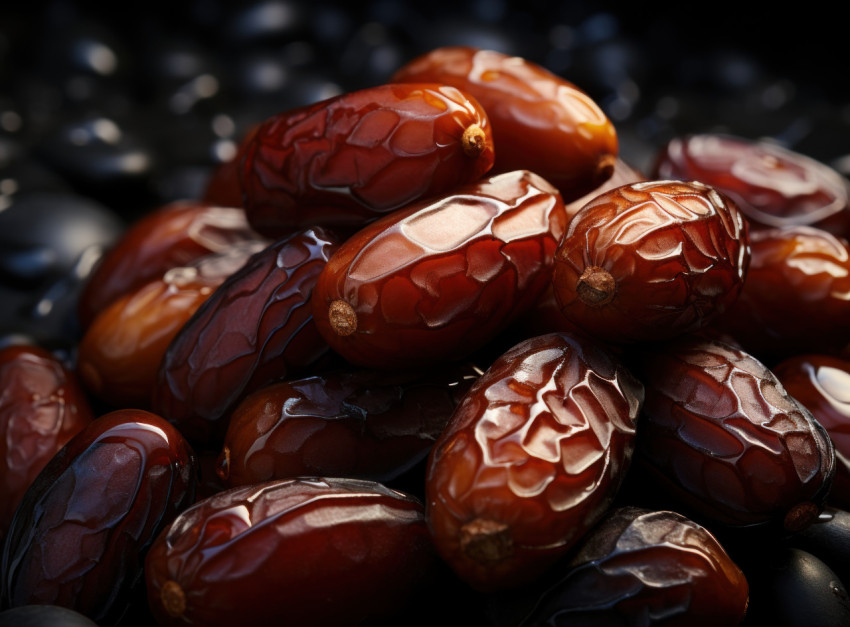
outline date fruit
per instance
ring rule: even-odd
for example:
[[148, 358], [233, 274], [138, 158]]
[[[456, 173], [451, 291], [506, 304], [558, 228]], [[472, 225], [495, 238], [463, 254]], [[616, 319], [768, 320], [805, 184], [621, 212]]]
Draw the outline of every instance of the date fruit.
[[145, 560], [148, 597], [158, 625], [195, 625], [211, 627], [247, 624], [258, 626], [278, 625], [320, 627], [325, 626], [371, 624], [397, 615], [429, 577], [436, 560], [424, 518], [423, 507], [418, 500], [374, 482], [354, 479], [295, 478], [229, 489], [189, 507], [158, 538]]
[[378, 217], [420, 199], [445, 193], [456, 187], [477, 180], [492, 168], [494, 156], [489, 119], [479, 104], [461, 91], [448, 85], [418, 84], [388, 84], [350, 92], [310, 105], [280, 113], [262, 123], [245, 148], [240, 175], [246, 213], [253, 228], [265, 235], [276, 238], [301, 228], [318, 225], [344, 232], [355, 230]]
[[310, 297], [319, 274], [338, 245], [337, 236], [321, 228], [300, 231], [269, 246], [251, 257], [244, 267], [228, 277], [196, 311], [171, 341], [160, 364], [152, 396], [153, 410], [175, 424], [195, 444], [219, 446], [227, 428], [227, 418], [244, 396], [269, 383], [283, 379], [315, 362], [328, 351], [328, 346], [317, 330], [310, 311]]
[[467, 46], [448, 46], [435, 49], [407, 63], [396, 71], [391, 80], [409, 82], [430, 81], [452, 85], [472, 95], [484, 108], [492, 125], [497, 154], [492, 174], [524, 169], [537, 173], [558, 188], [566, 203], [574, 200], [596, 188], [611, 176], [618, 153], [618, 141], [615, 127], [592, 98], [573, 84], [532, 61], [493, 50], [484, 50]]
[[575, 555], [565, 567], [566, 572], [544, 592], [530, 616], [522, 623], [522, 627], [590, 625], [657, 625], [691, 627], [735, 626], [741, 624], [748, 606], [749, 584], [744, 574], [708, 530], [679, 514], [671, 511], [655, 511], [634, 507], [621, 507], [611, 512], [581, 540]]
[[2, 554], [0, 599], [4, 608], [30, 604], [54, 604], [78, 611], [101, 625], [115, 624], [126, 609], [130, 596], [143, 580], [143, 556], [156, 537], [194, 498], [197, 470], [195, 455], [180, 433], [164, 419], [146, 411], [125, 409], [111, 412], [96, 419], [67, 443], [48, 463], [26, 493], [12, 521]]
[[701, 329], [734, 303], [744, 283], [750, 256], [745, 221], [734, 204], [715, 190], [698, 182], [648, 181], [625, 185], [601, 194], [587, 204], [573, 217], [556, 253], [553, 283], [555, 296], [566, 318], [604, 341], [624, 343], [662, 340]]
[[646, 396], [635, 458], [659, 486], [688, 508], [694, 518], [734, 527], [771, 523], [794, 533], [814, 522], [822, 508], [835, 472], [834, 447], [826, 431], [803, 405], [789, 395], [772, 371], [748, 353], [718, 340], [690, 337], [644, 353], [636, 370], [645, 386]]
[[320, 332], [333, 349], [352, 364], [381, 369], [418, 369], [437, 363], [462, 359], [479, 349], [535, 303], [551, 281], [554, 252], [565, 228], [565, 211], [559, 192], [540, 177], [527, 171], [517, 171], [489, 178], [459, 189], [449, 195], [416, 203], [368, 225], [344, 242], [319, 276], [312, 298], [313, 314]]
[[592, 340], [580, 335], [553, 333], [522, 341], [496, 360], [464, 397], [430, 454], [426, 480], [426, 515], [438, 552], [461, 578], [478, 590], [493, 591], [528, 584], [567, 552], [606, 513], [618, 491], [631, 460], [635, 438], [636, 419], [643, 400], [642, 384]]

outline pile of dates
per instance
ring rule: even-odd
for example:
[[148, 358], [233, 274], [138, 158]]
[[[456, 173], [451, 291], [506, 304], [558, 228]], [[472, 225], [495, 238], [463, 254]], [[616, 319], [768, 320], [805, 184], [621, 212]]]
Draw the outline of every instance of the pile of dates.
[[[713, 132], [674, 136], [645, 167], [624, 159], [616, 126], [589, 93], [528, 58], [473, 45], [444, 45], [400, 62], [387, 79], [253, 119], [194, 196], [170, 200], [89, 233], [92, 257], [73, 260], [73, 329], [62, 347], [28, 336], [4, 336], [0, 356], [0, 625], [302, 625], [307, 626], [472, 624], [498, 627], [576, 625], [850, 625], [850, 182], [827, 164], [769, 141]], [[37, 267], [22, 248], [4, 252], [5, 268]], [[47, 191], [29, 209], [51, 216]], [[52, 260], [70, 252], [38, 249]]]

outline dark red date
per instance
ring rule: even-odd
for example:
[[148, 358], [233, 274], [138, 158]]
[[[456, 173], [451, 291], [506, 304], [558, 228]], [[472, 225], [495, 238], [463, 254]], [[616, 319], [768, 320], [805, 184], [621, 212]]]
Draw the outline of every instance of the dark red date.
[[445, 561], [471, 586], [486, 591], [517, 587], [533, 580], [565, 553], [603, 516], [619, 490], [632, 456], [637, 416], [643, 400], [643, 387], [623, 366], [592, 342], [580, 335], [550, 334], [522, 341], [500, 358], [472, 385], [429, 455], [426, 483], [426, 512], [435, 545]]
[[94, 417], [88, 400], [75, 375], [61, 361], [48, 351], [36, 346], [22, 345], [0, 348], [0, 545], [17, 506], [30, 485], [49, 460], [77, 433], [87, 426]]
[[460, 189], [451, 194], [412, 205], [367, 226], [343, 243], [318, 279], [312, 298], [313, 316], [322, 335], [336, 352], [353, 364], [374, 368], [418, 369], [434, 363], [463, 359], [485, 344], [533, 305], [551, 281], [554, 251], [565, 229], [565, 207], [556, 189], [534, 173], [519, 171], [493, 177]]
[[453, 86], [433, 84], [388, 84], [356, 91], [273, 116], [260, 126], [245, 149], [240, 178], [246, 212], [251, 225], [261, 233], [277, 238], [298, 228], [319, 225], [347, 233], [381, 216], [420, 199], [446, 193], [455, 187], [477, 180], [493, 167], [493, 144], [489, 121], [481, 105]]
[[748, 606], [749, 584], [744, 574], [711, 533], [707, 529], [673, 511], [654, 511], [633, 507], [623, 507], [612, 511], [582, 539], [575, 555], [564, 568], [566, 572], [547, 588], [531, 615], [522, 623], [522, 627], [573, 625], [658, 625], [688, 627], [734, 627], [743, 621]]
[[59, 605], [82, 613], [101, 625], [114, 624], [125, 611], [131, 594], [143, 580], [143, 556], [158, 534], [193, 500], [198, 470], [193, 452], [180, 433], [161, 417], [141, 410], [119, 410], [99, 417], [67, 443], [47, 464], [26, 493], [12, 521], [2, 557], [2, 602], [4, 607], [37, 604]]
[[429, 577], [435, 558], [420, 501], [372, 482], [353, 479], [315, 479], [299, 478], [234, 488], [198, 502], [179, 516], [159, 537], [145, 560], [148, 597], [158, 625], [230, 626], [235, 624], [309, 626], [373, 624], [397, 615]]
[[573, 217], [556, 253], [553, 283], [555, 296], [565, 317], [602, 340], [623, 343], [661, 340], [702, 329], [734, 303], [743, 286], [750, 256], [745, 222], [734, 204], [713, 189], [698, 182], [648, 181], [625, 185], [601, 194], [587, 204]]
[[481, 372], [472, 364], [446, 366], [435, 373], [390, 373], [349, 368], [267, 386], [248, 396], [231, 415], [218, 468], [219, 477], [230, 486], [258, 483], [274, 479], [307, 476], [359, 477], [384, 482], [392, 480], [426, 456], [460, 400]]
[[245, 266], [227, 278], [199, 308], [172, 340], [162, 359], [152, 397], [153, 410], [175, 424], [194, 443], [219, 447], [227, 428], [227, 419], [244, 396], [274, 381], [282, 380], [319, 359], [329, 348], [317, 330], [310, 311], [310, 297], [317, 278], [338, 245], [336, 236], [321, 228], [303, 230], [270, 246], [251, 257]]
[[734, 527], [770, 523], [791, 531], [801, 530], [815, 520], [823, 506], [835, 472], [834, 448], [828, 434], [804, 406], [788, 394], [774, 374], [764, 364], [740, 349], [716, 340], [687, 338], [645, 354], [639, 372], [647, 390], [636, 457], [656, 482], [700, 519]]
[[452, 85], [472, 95], [484, 108], [490, 120], [497, 149], [492, 174], [526, 169], [539, 174], [558, 188], [567, 203], [596, 188], [611, 176], [618, 151], [618, 141], [615, 128], [602, 110], [588, 95], [575, 85], [531, 61], [492, 50], [483, 50], [467, 46], [448, 46], [435, 49], [411, 61], [396, 71], [392, 80], [408, 82], [430, 81]]

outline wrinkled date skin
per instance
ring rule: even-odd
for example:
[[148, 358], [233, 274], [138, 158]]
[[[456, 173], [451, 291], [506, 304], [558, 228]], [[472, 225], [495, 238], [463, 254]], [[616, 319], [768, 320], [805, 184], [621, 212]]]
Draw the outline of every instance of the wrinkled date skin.
[[846, 297], [850, 290], [850, 242], [815, 227], [794, 226], [753, 232], [750, 237], [752, 256], [747, 278], [737, 301], [718, 321], [718, 327], [732, 335], [750, 352], [769, 364], [794, 355], [811, 352], [838, 353], [850, 342], [850, 300]]
[[312, 299], [313, 313], [320, 332], [335, 351], [353, 364], [374, 368], [417, 368], [436, 363], [465, 358], [486, 343], [534, 304], [551, 281], [554, 251], [565, 229], [564, 205], [556, 189], [534, 173], [519, 171], [493, 177], [460, 189], [447, 196], [417, 203], [371, 224], [345, 241], [320, 275]]
[[542, 176], [558, 188], [566, 203], [574, 200], [597, 187], [610, 177], [618, 151], [618, 140], [614, 126], [595, 102], [578, 87], [531, 61], [492, 50], [483, 50], [466, 46], [448, 46], [433, 50], [411, 61], [396, 71], [392, 80], [408, 82], [432, 81], [452, 85], [472, 95], [485, 109], [492, 125], [497, 157], [492, 174], [522, 169], [530, 170]]
[[773, 143], [720, 134], [698, 134], [674, 138], [660, 152], [653, 167], [653, 178], [698, 180], [723, 192], [735, 202], [754, 230], [795, 225], [815, 226], [845, 238], [850, 234], [850, 189], [844, 177], [827, 165]]
[[555, 296], [565, 316], [580, 327], [606, 341], [624, 343], [661, 340], [701, 329], [734, 303], [743, 286], [750, 257], [746, 225], [735, 205], [711, 188], [697, 182], [649, 181], [625, 185], [599, 195], [574, 216], [556, 254], [553, 283]]
[[301, 231], [273, 244], [251, 257], [245, 266], [227, 278], [199, 308], [171, 341], [160, 365], [152, 397], [153, 410], [177, 425], [186, 436], [196, 444], [219, 446], [227, 430], [227, 418], [244, 396], [271, 382], [284, 379], [294, 371], [309, 366], [327, 352], [328, 346], [317, 330], [310, 311], [310, 297], [317, 278], [338, 245], [337, 236], [318, 227]]
[[815, 419], [826, 429], [835, 448], [836, 462], [835, 479], [827, 501], [850, 512], [850, 360], [830, 355], [806, 354], [788, 358], [775, 365], [772, 370], [789, 394], [811, 411]]
[[541, 335], [521, 342], [504, 354], [479, 378], [461, 402], [429, 456], [426, 483], [426, 513], [435, 544], [442, 557], [460, 577], [479, 590], [492, 591], [529, 583], [572, 547], [605, 513], [618, 491], [631, 460], [635, 438], [635, 423], [643, 398], [642, 384], [594, 343], [579, 335], [560, 334]]
[[38, 346], [7, 346], [0, 350], [0, 545], [17, 506], [27, 489], [50, 459], [77, 433], [93, 420], [93, 413], [87, 398], [75, 375], [69, 370], [51, 353]]
[[749, 585], [744, 574], [709, 531], [678, 513], [670, 511], [655, 511], [634, 507], [622, 507], [611, 512], [584, 538], [562, 577], [544, 593], [531, 616], [522, 623], [522, 627], [552, 627], [574, 625], [663, 625], [671, 627], [710, 627], [739, 625], [744, 618], [748, 604]]
[[447, 85], [425, 84], [388, 84], [352, 92], [274, 116], [262, 124], [246, 147], [240, 178], [246, 213], [255, 230], [276, 238], [299, 228], [318, 225], [348, 233], [384, 214], [423, 198], [438, 195], [482, 177], [493, 165], [493, 142], [488, 118], [480, 105], [458, 89]]
[[646, 399], [642, 416], [636, 458], [669, 493], [703, 519], [732, 527], [771, 523], [796, 532], [811, 524], [823, 506], [835, 472], [834, 448], [828, 434], [805, 407], [788, 394], [771, 370], [748, 353], [718, 340], [687, 338], [643, 355], [639, 372], [646, 389]]
[[241, 268], [252, 255], [269, 245], [265, 240], [247, 240], [235, 244], [223, 252], [206, 255], [185, 266], [170, 269], [162, 277], [119, 297], [97, 315], [86, 330], [78, 346], [77, 371], [82, 382], [97, 398], [114, 407], [149, 408], [159, 366], [171, 341], [199, 307], [227, 278]]
[[141, 287], [150, 281], [158, 279], [171, 268], [183, 266], [204, 255], [225, 250], [235, 243], [247, 239], [256, 239], [257, 235], [249, 226], [243, 210], [239, 208], [214, 206], [203, 202], [180, 200], [160, 207], [141, 218], [127, 229], [115, 246], [104, 254], [86, 284], [80, 296], [77, 315], [84, 330], [99, 312], [120, 296]]
[[359, 477], [384, 482], [392, 480], [426, 456], [460, 400], [482, 371], [470, 363], [444, 366], [432, 373], [401, 373], [394, 375], [381, 371], [367, 371], [352, 367], [267, 386], [247, 397], [231, 416], [217, 470], [220, 477], [229, 486], [245, 485], [276, 479], [303, 476]]
[[239, 624], [309, 626], [365, 624], [395, 615], [429, 576], [435, 559], [420, 501], [373, 482], [354, 479], [297, 478], [234, 488], [199, 502], [179, 516], [157, 540], [146, 558], [147, 595], [158, 624], [213, 627]]
[[52, 604], [70, 608], [87, 616], [100, 625], [115, 624], [127, 607], [130, 593], [143, 581], [143, 556], [158, 534], [193, 500], [198, 470], [193, 452], [180, 433], [164, 419], [143, 410], [124, 410], [104, 414], [79, 433], [48, 463], [27, 492], [13, 520], [4, 549], [2, 561], [2, 601], [4, 607], [32, 604]]

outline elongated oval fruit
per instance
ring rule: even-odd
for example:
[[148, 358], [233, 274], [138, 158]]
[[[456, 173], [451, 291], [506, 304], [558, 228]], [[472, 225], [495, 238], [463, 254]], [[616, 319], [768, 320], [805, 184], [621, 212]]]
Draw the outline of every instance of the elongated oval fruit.
[[374, 624], [399, 614], [420, 585], [427, 581], [436, 562], [420, 501], [374, 482], [351, 479], [296, 478], [234, 488], [200, 501], [180, 515], [158, 538], [146, 560], [147, 589], [151, 607], [159, 625], [193, 625], [212, 627], [245, 624], [260, 626], [282, 625], [318, 627], [336, 625]]
[[356, 229], [386, 213], [420, 199], [448, 192], [455, 187], [478, 179], [493, 167], [493, 143], [488, 119], [481, 105], [461, 91], [446, 84], [386, 84], [351, 92], [276, 115], [263, 122], [246, 144], [240, 174], [245, 210], [251, 225], [266, 236], [279, 237], [296, 229], [319, 225], [345, 231]]
[[26, 492], [10, 527], [2, 558], [2, 602], [4, 607], [32, 604], [55, 604], [75, 610], [103, 625], [113, 624], [122, 616], [143, 577], [144, 555], [156, 537], [183, 509], [193, 502], [197, 483], [197, 463], [193, 451], [180, 433], [163, 418], [140, 409], [111, 411], [92, 422], [53, 457]]
[[636, 368], [647, 390], [636, 457], [663, 490], [672, 495], [697, 519], [736, 527], [770, 523], [789, 531], [799, 531], [814, 522], [823, 506], [835, 473], [834, 447], [825, 429], [813, 417], [810, 411], [789, 395], [774, 373], [750, 354], [716, 339], [686, 338], [646, 353]]
[[559, 193], [542, 178], [525, 170], [499, 175], [462, 188], [449, 195], [412, 205], [365, 227], [342, 244], [319, 276], [312, 298], [313, 314], [320, 332], [332, 348], [353, 364], [377, 368], [418, 368], [438, 362], [464, 358], [490, 340], [536, 301], [551, 281], [554, 251], [565, 229], [565, 209]]
[[572, 83], [529, 60], [492, 50], [484, 50], [468, 46], [447, 46], [435, 49], [409, 62], [396, 71], [392, 80], [408, 82], [432, 81], [452, 85], [472, 95], [485, 109], [492, 125], [496, 156], [493, 174], [522, 169], [528, 169], [544, 177], [559, 189], [565, 201], [570, 202], [593, 190], [611, 176], [618, 153], [618, 140], [615, 127], [593, 99]]
[[479, 378], [461, 402], [430, 454], [426, 482], [426, 513], [435, 544], [443, 559], [471, 586], [487, 591], [519, 586], [534, 579], [575, 544], [606, 512], [618, 491], [631, 460], [635, 439], [636, 419], [643, 400], [643, 386], [627, 370], [591, 340], [579, 335], [555, 333], [524, 340], [504, 354]]
[[660, 624], [672, 626], [714, 627], [721, 625], [732, 627], [741, 623], [748, 607], [749, 585], [745, 576], [717, 540], [707, 529], [673, 511], [655, 511], [634, 507], [621, 507], [611, 512], [582, 539], [574, 556], [543, 594], [530, 616], [522, 623], [522, 627], [588, 625]]
[[574, 323], [603, 340], [622, 343], [661, 340], [702, 329], [724, 312], [734, 303], [744, 284], [750, 256], [746, 226], [743, 217], [733, 203], [711, 188], [698, 182], [646, 181], [621, 186], [601, 194], [584, 206], [571, 220], [568, 231], [558, 247], [553, 282], [554, 293], [564, 315]]
[[178, 426], [191, 441], [204, 444], [219, 443], [226, 432], [228, 416], [244, 396], [264, 385], [282, 379], [318, 360], [329, 349], [313, 322], [310, 307], [310, 296], [318, 276], [338, 244], [337, 236], [318, 227], [300, 231], [271, 245], [252, 256], [244, 266], [222, 282], [172, 339], [160, 364], [152, 396], [152, 409]]

